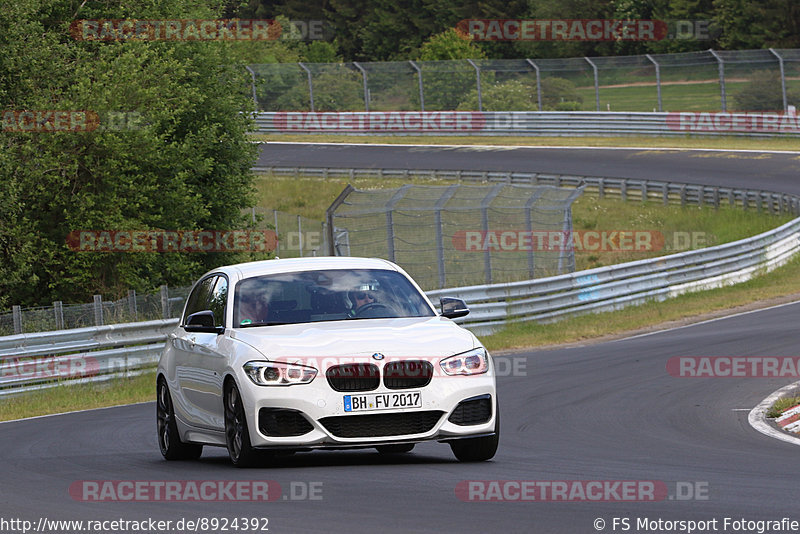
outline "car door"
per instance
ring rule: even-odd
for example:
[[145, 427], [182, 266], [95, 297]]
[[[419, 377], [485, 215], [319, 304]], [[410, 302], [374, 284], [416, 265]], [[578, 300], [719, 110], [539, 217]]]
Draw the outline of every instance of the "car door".
[[191, 425], [204, 428], [219, 428], [222, 423], [221, 392], [225, 356], [219, 351], [220, 340], [223, 336], [215, 333], [195, 332], [187, 332], [184, 327], [189, 316], [200, 311], [210, 310], [214, 312], [215, 324], [224, 326], [228, 281], [224, 275], [212, 275], [200, 281], [190, 295], [181, 325], [173, 342], [175, 349], [176, 378], [180, 401], [176, 403], [184, 420]]

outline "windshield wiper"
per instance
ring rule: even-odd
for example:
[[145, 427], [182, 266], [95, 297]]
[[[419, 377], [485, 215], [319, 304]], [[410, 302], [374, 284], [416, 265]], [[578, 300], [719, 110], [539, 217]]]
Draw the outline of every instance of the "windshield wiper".
[[250, 322], [252, 323], [240, 324], [239, 327], [241, 328], [254, 327], [269, 326], [280, 325], [295, 324], [290, 322]]

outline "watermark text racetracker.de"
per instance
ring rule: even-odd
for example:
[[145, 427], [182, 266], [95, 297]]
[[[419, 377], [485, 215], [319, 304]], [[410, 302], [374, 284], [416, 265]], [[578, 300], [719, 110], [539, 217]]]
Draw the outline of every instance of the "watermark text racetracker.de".
[[290, 20], [285, 30], [277, 20], [269, 19], [182, 19], [160, 20], [124, 19], [80, 19], [70, 23], [70, 34], [75, 40], [84, 41], [256, 41], [279, 40], [324, 40], [332, 37], [332, 28], [322, 20]]
[[665, 367], [670, 376], [682, 378], [737, 378], [741, 377], [756, 378], [800, 378], [800, 357], [758, 356], [683, 356], [670, 358]]
[[2, 110], [0, 114], [0, 127], [4, 132], [27, 133], [89, 132], [94, 131], [131, 131], [141, 129], [145, 124], [145, 118], [142, 113], [133, 111], [111, 111], [99, 112], [91, 110]]
[[83, 502], [270, 502], [282, 500], [287, 501], [323, 501], [323, 482], [292, 481], [285, 485], [273, 480], [77, 480], [70, 485], [68, 491], [73, 500]]
[[631, 19], [465, 19], [456, 24], [456, 30], [474, 40], [483, 41], [658, 41], [667, 39], [686, 40], [707, 40], [712, 37], [709, 28], [711, 20], [653, 20]]
[[[274, 230], [77, 230], [67, 234], [66, 243], [70, 250], [78, 252], [200, 252], [270, 252], [275, 250], [278, 242], [278, 236]], [[322, 237], [320, 232], [305, 232], [299, 237], [310, 249], [319, 246]], [[288, 246], [295, 241], [300, 242], [289, 236]], [[282, 245], [285, 250], [287, 246]]]
[[655, 502], [669, 500], [709, 500], [709, 483], [705, 481], [680, 481], [672, 483], [656, 480], [463, 480], [455, 486], [455, 497], [464, 502]]

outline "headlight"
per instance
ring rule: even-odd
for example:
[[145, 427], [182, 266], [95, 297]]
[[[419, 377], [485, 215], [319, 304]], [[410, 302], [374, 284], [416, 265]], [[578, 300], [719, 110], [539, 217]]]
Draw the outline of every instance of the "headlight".
[[315, 377], [317, 373], [316, 368], [295, 364], [260, 361], [253, 361], [247, 363], [243, 366], [244, 370], [252, 381], [257, 385], [266, 386], [285, 386], [310, 383]]
[[441, 360], [440, 365], [445, 374], [450, 375], [474, 375], [486, 373], [488, 370], [488, 352], [483, 348], [479, 348], [460, 354], [449, 357]]

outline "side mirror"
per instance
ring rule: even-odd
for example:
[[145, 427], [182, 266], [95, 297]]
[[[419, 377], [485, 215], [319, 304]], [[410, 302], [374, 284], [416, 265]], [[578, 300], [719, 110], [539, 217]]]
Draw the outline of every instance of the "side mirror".
[[448, 318], [452, 319], [465, 316], [469, 314], [469, 310], [466, 304], [462, 299], [447, 297], [441, 297], [440, 299], [441, 315]]
[[209, 310], [205, 310], [203, 311], [197, 312], [188, 316], [186, 324], [183, 328], [188, 332], [212, 333], [221, 334], [225, 331], [223, 326], [215, 326], [215, 320], [213, 311]]

